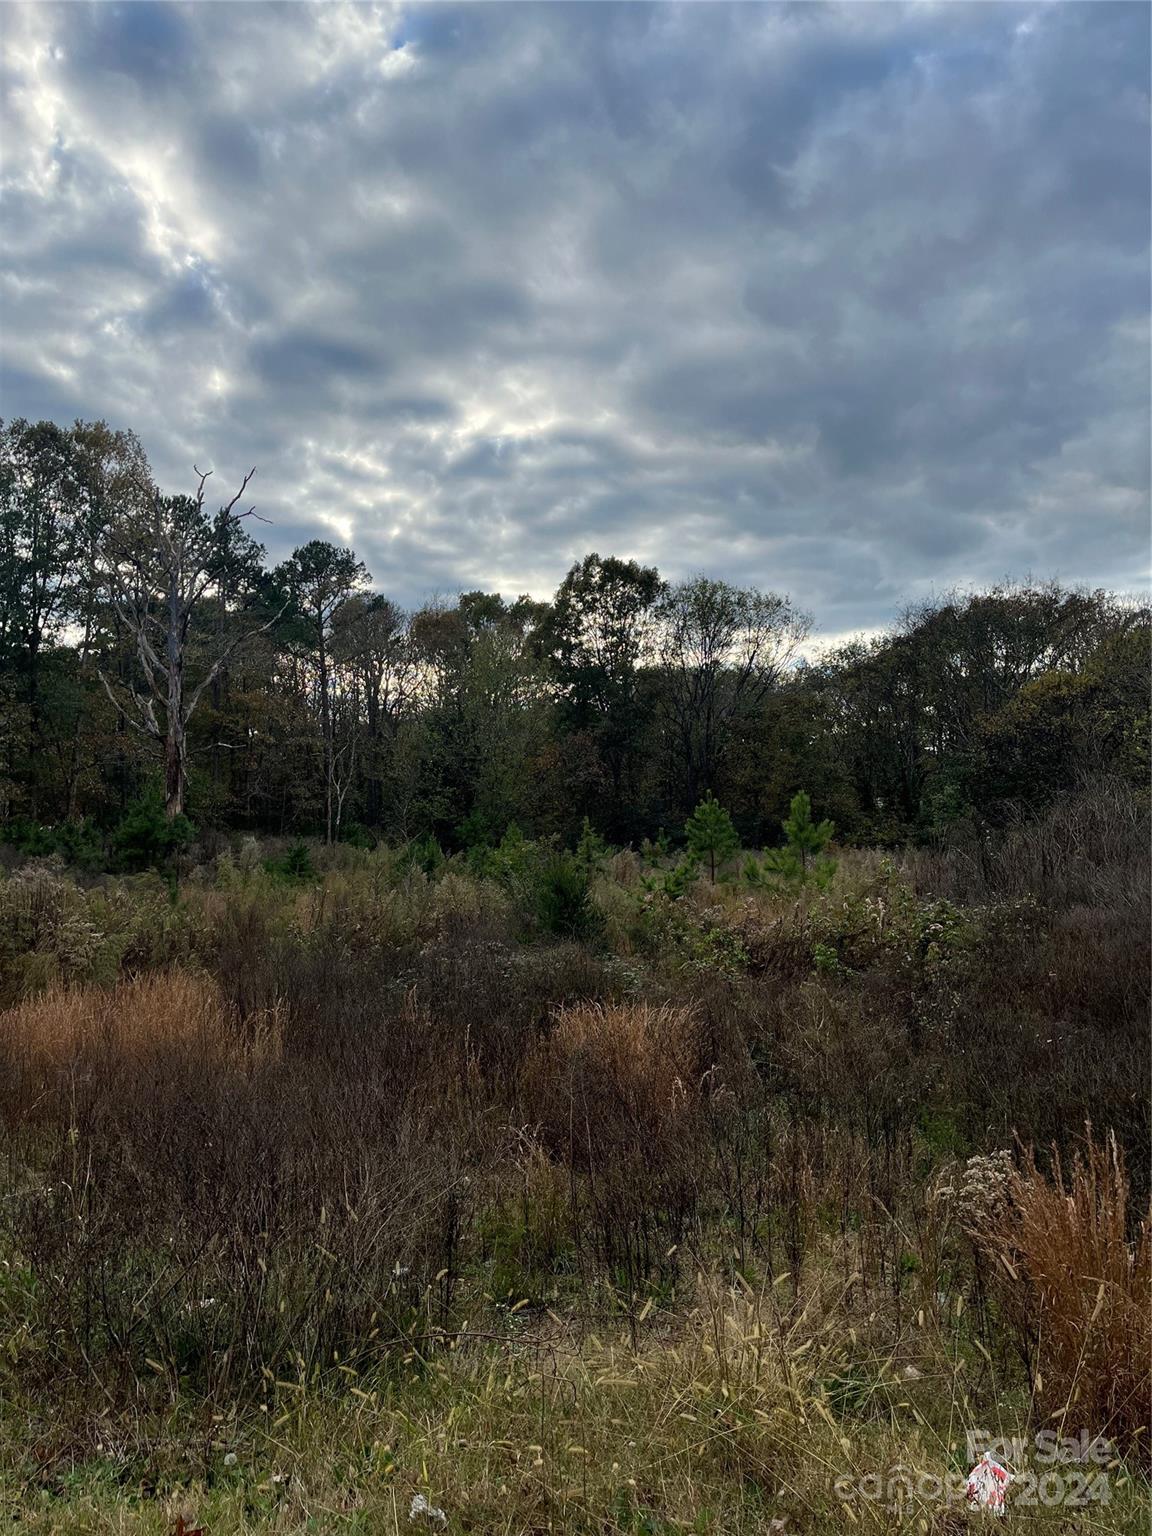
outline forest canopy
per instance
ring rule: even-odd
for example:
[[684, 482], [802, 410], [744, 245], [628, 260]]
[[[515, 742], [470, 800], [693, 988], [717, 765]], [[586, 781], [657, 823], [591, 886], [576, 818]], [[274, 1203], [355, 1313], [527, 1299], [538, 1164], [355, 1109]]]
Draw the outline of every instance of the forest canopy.
[[803, 596], [744, 588], [704, 575], [669, 583], [655, 567], [591, 552], [565, 574], [550, 602], [476, 591], [404, 612], [351, 550], [313, 539], [276, 566], [265, 557], [248, 482], [226, 488], [197, 470], [186, 495], [161, 494], [136, 435], [97, 422], [0, 424], [0, 812], [7, 823], [116, 825], [148, 796], [203, 826], [369, 841], [435, 837], [446, 849], [499, 840], [508, 827], [574, 842], [586, 817], [600, 835], [623, 844], [678, 827], [707, 794], [722, 802], [745, 846], [774, 841], [799, 789], [847, 842], [894, 843], [1002, 821], [1102, 771], [1144, 784], [1147, 773], [1149, 612], [1115, 595], [1026, 580], [910, 606], [886, 634], [825, 650], [814, 644]]

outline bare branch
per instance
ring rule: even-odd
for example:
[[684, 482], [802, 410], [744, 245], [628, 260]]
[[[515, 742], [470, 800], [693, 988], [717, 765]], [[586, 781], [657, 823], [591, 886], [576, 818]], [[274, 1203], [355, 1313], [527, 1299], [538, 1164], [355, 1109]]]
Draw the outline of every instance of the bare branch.
[[141, 718], [135, 719], [125, 705], [115, 694], [103, 670], [98, 668], [97, 672], [108, 698], [125, 723], [149, 739], [162, 740], [163, 735], [156, 720], [151, 701], [141, 699], [134, 691], [130, 691], [130, 696]]
[[[221, 509], [221, 514], [227, 518], [231, 518], [236, 504], [240, 501], [256, 472], [256, 468], [254, 467], [245, 474], [239, 488], [230, 500]], [[239, 514], [244, 517], [250, 514]]]
[[184, 721], [188, 721], [205, 689], [211, 685], [230, 658], [241, 645], [268, 631], [283, 615], [291, 603], [287, 600], [273, 617], [255, 630], [245, 631], [235, 637], [226, 647], [210, 668], [205, 676], [192, 692], [184, 709]]

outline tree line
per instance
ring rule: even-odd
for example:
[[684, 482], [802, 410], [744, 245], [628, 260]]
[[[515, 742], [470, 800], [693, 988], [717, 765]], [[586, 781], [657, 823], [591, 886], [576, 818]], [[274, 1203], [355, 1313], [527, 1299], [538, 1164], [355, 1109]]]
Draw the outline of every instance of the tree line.
[[7, 823], [112, 825], [151, 794], [171, 819], [189, 812], [200, 824], [347, 840], [436, 838], [447, 848], [497, 841], [511, 823], [531, 835], [573, 839], [585, 820], [617, 844], [660, 835], [712, 794], [726, 805], [745, 844], [771, 842], [800, 788], [845, 837], [882, 844], [933, 836], [959, 825], [993, 825], [1101, 771], [1147, 782], [1149, 612], [1112, 594], [1027, 581], [911, 606], [886, 635], [807, 655], [810, 620], [793, 598], [700, 576], [671, 584], [654, 567], [592, 552], [568, 571], [550, 601], [473, 591], [406, 612], [378, 589], [354, 551], [313, 539], [273, 566], [255, 535], [259, 516], [248, 503], [251, 476], [216, 502], [210, 475], [196, 470], [190, 495], [162, 494], [137, 436], [96, 422], [0, 422], [0, 812]]

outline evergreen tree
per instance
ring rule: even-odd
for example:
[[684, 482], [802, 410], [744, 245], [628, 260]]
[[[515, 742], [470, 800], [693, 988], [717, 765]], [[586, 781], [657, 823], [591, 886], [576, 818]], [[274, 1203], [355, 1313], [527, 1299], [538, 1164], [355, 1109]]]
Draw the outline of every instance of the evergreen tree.
[[708, 858], [711, 883], [715, 884], [717, 864], [721, 864], [739, 849], [739, 840], [729, 814], [715, 799], [709, 790], [685, 825], [685, 833], [690, 853], [697, 859]]
[[779, 876], [800, 885], [813, 878], [820, 885], [827, 884], [836, 868], [836, 861], [824, 853], [836, 830], [831, 821], [812, 822], [810, 796], [804, 791], [799, 791], [791, 800], [789, 817], [782, 824], [787, 841], [783, 847], [766, 851], [762, 865], [749, 858], [745, 867], [745, 876], [752, 884], [761, 883], [765, 875]]
[[575, 859], [582, 869], [590, 876], [600, 871], [608, 858], [610, 850], [607, 844], [593, 828], [589, 819], [586, 815], [583, 820], [582, 828], [575, 852]]

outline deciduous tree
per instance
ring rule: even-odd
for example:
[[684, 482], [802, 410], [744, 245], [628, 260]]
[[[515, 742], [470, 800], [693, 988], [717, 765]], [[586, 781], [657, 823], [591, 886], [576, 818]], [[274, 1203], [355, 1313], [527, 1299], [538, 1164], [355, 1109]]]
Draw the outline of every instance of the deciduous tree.
[[237, 493], [212, 516], [204, 509], [205, 489], [211, 471], [200, 473], [194, 496], [165, 496], [154, 490], [145, 507], [129, 507], [109, 525], [101, 540], [97, 570], [109, 600], [134, 649], [135, 674], [115, 684], [102, 669], [100, 676], [110, 701], [129, 724], [161, 749], [164, 764], [165, 812], [170, 819], [183, 814], [187, 779], [187, 727], [204, 693], [241, 645], [276, 622], [246, 623], [238, 614], [230, 632], [195, 656], [201, 676], [193, 683], [188, 676], [194, 641], [203, 638], [196, 630], [212, 597], [222, 598], [255, 572], [262, 551], [242, 526], [253, 510], [236, 510], [255, 471], [245, 476]]

